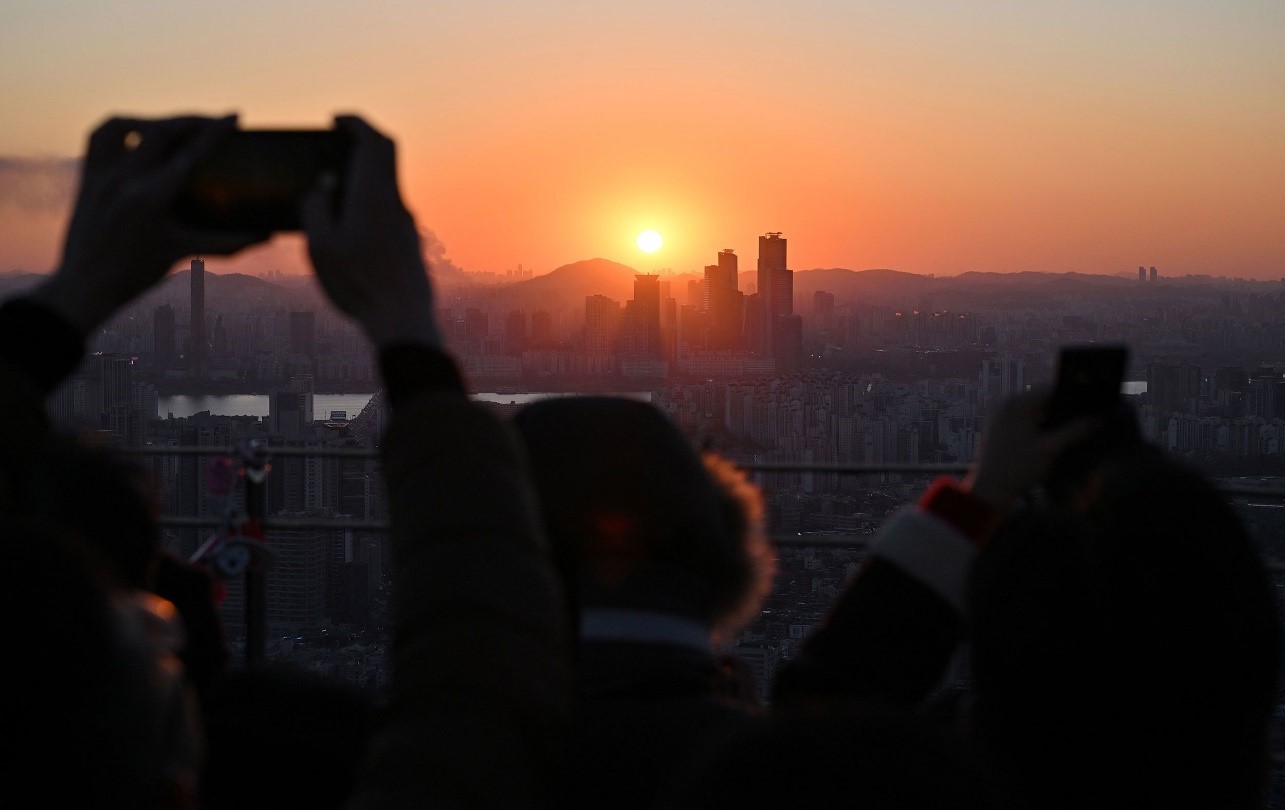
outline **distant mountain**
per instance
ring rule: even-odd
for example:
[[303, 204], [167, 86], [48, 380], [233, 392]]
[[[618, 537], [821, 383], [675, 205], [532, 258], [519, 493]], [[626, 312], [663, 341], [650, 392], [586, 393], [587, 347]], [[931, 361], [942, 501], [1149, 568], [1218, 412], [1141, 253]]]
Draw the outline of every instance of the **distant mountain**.
[[994, 272], [971, 271], [955, 276], [945, 277], [941, 280], [951, 285], [975, 287], [990, 284], [994, 284], [1006, 286], [1070, 284], [1074, 285], [1093, 284], [1108, 284], [1117, 286], [1136, 284], [1136, 280], [1132, 277], [1117, 275], [1104, 275], [1073, 272], [1055, 273], [1036, 271], [1024, 271], [1003, 273]]
[[865, 301], [880, 301], [888, 299], [900, 299], [930, 293], [937, 278], [887, 269], [872, 269], [857, 271], [840, 268], [828, 268], [800, 271], [794, 273], [794, 289], [797, 308], [810, 300], [816, 291], [821, 290], [834, 294], [838, 303], [852, 300]]
[[22, 271], [12, 271], [10, 272], [0, 273], [0, 298], [6, 298], [26, 291], [48, 276], [41, 274]]
[[[206, 302], [225, 301], [237, 303], [248, 303], [286, 299], [292, 300], [298, 297], [297, 291], [285, 289], [257, 277], [239, 273], [219, 274], [206, 271]], [[148, 293], [148, 297], [168, 301], [179, 299], [187, 300], [190, 295], [190, 270], [184, 269], [168, 275]], [[48, 276], [41, 274], [15, 272], [0, 274], [0, 297], [5, 297], [25, 291]]]
[[[205, 292], [207, 300], [214, 298], [269, 301], [281, 297], [292, 297], [294, 291], [252, 275], [237, 273], [218, 274], [206, 271], [205, 276]], [[189, 295], [191, 281], [191, 270], [185, 269], [169, 274], [158, 286], [158, 290], [161, 295], [172, 294]]]
[[550, 299], [566, 303], [571, 301], [582, 307], [586, 296], [600, 294], [621, 302], [632, 298], [634, 278], [638, 271], [625, 265], [602, 258], [594, 258], [562, 266], [546, 274], [512, 284], [502, 289], [498, 294], [536, 300]]

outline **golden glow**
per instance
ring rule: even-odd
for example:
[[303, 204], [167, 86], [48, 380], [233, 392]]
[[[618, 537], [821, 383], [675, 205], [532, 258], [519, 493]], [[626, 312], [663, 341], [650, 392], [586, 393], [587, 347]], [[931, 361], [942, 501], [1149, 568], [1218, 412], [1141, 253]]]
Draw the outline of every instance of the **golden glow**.
[[[303, 15], [293, 3], [169, 3], [66, 3], [0, 3], [0, 28], [6, 36], [0, 117], [0, 270], [45, 271], [57, 262], [86, 133], [108, 114], [240, 113], [245, 127], [326, 127], [333, 112], [358, 111], [397, 141], [403, 195], [421, 228], [434, 232], [446, 257], [465, 270], [502, 274], [519, 264], [540, 274], [581, 259], [600, 257], [697, 273], [727, 246], [752, 265], [759, 233], [785, 232], [791, 268], [883, 268], [948, 275], [974, 270], [1131, 271], [1155, 264], [1165, 276], [1206, 273], [1278, 279], [1284, 266], [1285, 106], [1275, 102], [1285, 70], [1285, 2], [1166, 3], [1162, 21], [1151, 4], [1065, 3], [992, 4], [816, 2], [788, 15], [732, 14], [725, 3], [511, 3], [496, 15], [492, 4], [451, 0], [430, 4], [323, 4]], [[311, 273], [302, 239], [284, 234], [271, 246], [207, 266], [212, 271]], [[628, 238], [650, 228], [664, 235], [660, 252], [646, 254]], [[62, 172], [18, 174], [23, 159], [46, 154]]]
[[639, 234], [636, 240], [636, 243], [639, 249], [647, 253], [654, 253], [662, 247], [663, 243], [663, 238], [659, 233], [653, 230], [646, 230]]

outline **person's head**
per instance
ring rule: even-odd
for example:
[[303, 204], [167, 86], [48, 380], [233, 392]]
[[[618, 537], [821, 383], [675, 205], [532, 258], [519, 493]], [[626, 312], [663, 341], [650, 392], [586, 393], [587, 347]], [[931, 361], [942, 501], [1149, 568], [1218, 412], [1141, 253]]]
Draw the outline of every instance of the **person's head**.
[[26, 507], [37, 521], [50, 525], [92, 548], [110, 565], [110, 571], [121, 586], [137, 589], [151, 588], [151, 577], [160, 547], [160, 532], [156, 517], [158, 497], [147, 472], [109, 447], [89, 445], [70, 437], [59, 437], [51, 441], [42, 461], [31, 472]]
[[194, 798], [200, 740], [192, 704], [173, 653], [173, 608], [161, 599], [110, 587], [113, 576], [102, 571], [101, 559], [75, 541], [43, 529], [10, 521], [3, 527], [7, 550], [1, 586], [4, 615], [10, 617], [8, 643], [13, 655], [4, 700], [5, 788], [10, 794], [38, 797], [32, 802], [43, 806], [145, 808], [187, 806]]
[[738, 542], [750, 564], [750, 576], [739, 603], [728, 608], [717, 621], [713, 629], [715, 641], [729, 642], [738, 631], [757, 616], [764, 600], [771, 593], [777, 569], [776, 555], [766, 532], [766, 510], [761, 489], [751, 481], [743, 470], [722, 455], [706, 451], [700, 458], [714, 483], [724, 525], [731, 537]]
[[1264, 774], [1268, 724], [1277, 686], [1279, 635], [1277, 608], [1263, 564], [1238, 518], [1207, 482], [1157, 453], [1145, 452], [1106, 461], [1095, 473], [1091, 499], [1075, 509], [1059, 506], [1031, 509], [1009, 520], [978, 559], [971, 588], [972, 651], [976, 685], [975, 730], [1025, 787], [1028, 797], [1045, 806], [1172, 806], [1253, 806]]
[[766, 542], [761, 530], [762, 505], [754, 486], [728, 465], [713, 461], [705, 464], [676, 426], [655, 407], [637, 400], [611, 397], [572, 397], [544, 400], [523, 408], [513, 419], [527, 449], [543, 515], [558, 566], [568, 580], [573, 610], [593, 606], [673, 613], [714, 626], [745, 613], [748, 596], [762, 590], [762, 566]]

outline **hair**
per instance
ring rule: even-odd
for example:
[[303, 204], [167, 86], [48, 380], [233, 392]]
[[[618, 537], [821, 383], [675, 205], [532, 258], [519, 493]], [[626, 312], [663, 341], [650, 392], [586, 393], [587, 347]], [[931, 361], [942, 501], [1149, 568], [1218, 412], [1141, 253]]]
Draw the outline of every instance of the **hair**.
[[139, 589], [148, 588], [160, 545], [160, 533], [156, 518], [158, 499], [150, 477], [142, 467], [123, 458], [113, 448], [87, 445], [77, 439], [60, 437], [51, 440], [49, 449], [26, 485], [30, 494], [26, 507], [36, 520], [53, 525], [94, 549], [110, 564], [109, 571], [122, 586]]
[[777, 561], [775, 551], [765, 530], [766, 512], [762, 491], [748, 477], [744, 471], [728, 459], [710, 450], [702, 453], [702, 461], [715, 486], [724, 525], [730, 537], [738, 540], [750, 567], [750, 575], [741, 600], [716, 620], [713, 635], [720, 641], [728, 641], [759, 614], [764, 600], [770, 595], [777, 571]]
[[1059, 505], [1031, 509], [1009, 520], [978, 559], [971, 585], [977, 732], [1035, 803], [1042, 806], [1255, 806], [1263, 783], [1268, 725], [1275, 699], [1279, 664], [1279, 620], [1271, 586], [1261, 559], [1236, 515], [1204, 479], [1156, 453], [1141, 452], [1107, 461], [1088, 482], [1094, 500], [1078, 512]]
[[39, 804], [53, 806], [105, 806], [127, 808], [154, 806], [175, 781], [195, 778], [197, 737], [191, 724], [191, 704], [149, 644], [145, 630], [126, 601], [108, 587], [101, 560], [74, 540], [29, 524], [7, 521], [3, 529], [8, 548], [2, 576], [3, 614], [11, 619], [11, 647], [21, 651], [21, 660], [6, 668], [9, 679], [3, 711], [5, 790], [12, 795], [40, 796]]
[[525, 444], [555, 563], [564, 573], [573, 610], [586, 604], [642, 608], [686, 615], [711, 623], [738, 610], [756, 577], [745, 542], [751, 517], [731, 505], [750, 503], [742, 499], [745, 487], [722, 492], [691, 444], [665, 415], [646, 402], [616, 397], [571, 397], [546, 400], [525, 406], [513, 419]]

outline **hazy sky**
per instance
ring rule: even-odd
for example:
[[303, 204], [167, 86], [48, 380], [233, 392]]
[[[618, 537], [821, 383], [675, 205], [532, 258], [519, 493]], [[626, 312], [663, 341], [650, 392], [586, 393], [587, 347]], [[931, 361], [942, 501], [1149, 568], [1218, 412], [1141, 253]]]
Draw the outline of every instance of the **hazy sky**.
[[[710, 2], [250, 2], [7, 0], [0, 11], [0, 269], [51, 267], [67, 211], [68, 167], [91, 127], [109, 113], [241, 112], [247, 125], [325, 126], [334, 111], [360, 111], [399, 140], [405, 194], [420, 223], [440, 236], [450, 260], [467, 269], [503, 272], [521, 263], [538, 271], [600, 255], [646, 269], [697, 270], [729, 246], [752, 268], [757, 234], [781, 230], [790, 241], [790, 267], [888, 267], [922, 273], [1032, 269], [1116, 272], [1156, 264], [1163, 274], [1204, 273], [1285, 277], [1285, 7], [1281, 0], [1202, 2]], [[242, 269], [298, 269], [298, 245], [288, 242], [241, 259]], [[666, 247], [648, 258], [632, 242], [645, 227], [663, 233]]]

